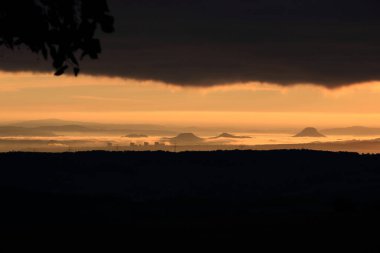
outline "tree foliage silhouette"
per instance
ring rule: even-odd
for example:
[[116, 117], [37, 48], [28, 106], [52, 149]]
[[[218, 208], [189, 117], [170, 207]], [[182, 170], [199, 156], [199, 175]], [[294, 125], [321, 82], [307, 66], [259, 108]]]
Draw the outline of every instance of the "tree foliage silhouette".
[[106, 0], [12, 0], [10, 1], [3, 1], [0, 5], [0, 44], [10, 49], [13, 49], [25, 46], [35, 53], [43, 56], [46, 60], [51, 59], [52, 64], [56, 71], [54, 75], [62, 75], [67, 69], [71, 67], [75, 75], [78, 75], [80, 68], [79, 60], [83, 60], [83, 57], [88, 56], [92, 59], [97, 59], [101, 51], [100, 41], [95, 34], [99, 28], [106, 33], [110, 33], [114, 31], [114, 18], [110, 15], [108, 5]]

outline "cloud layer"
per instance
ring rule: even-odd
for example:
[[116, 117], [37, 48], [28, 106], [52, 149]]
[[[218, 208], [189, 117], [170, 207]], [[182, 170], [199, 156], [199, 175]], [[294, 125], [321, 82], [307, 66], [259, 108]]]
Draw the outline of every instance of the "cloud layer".
[[[366, 81], [380, 80], [380, 11], [380, 2], [375, 0], [339, 1], [335, 0], [194, 0], [109, 0], [110, 6], [116, 18], [116, 32], [103, 38], [103, 53], [100, 60], [83, 62], [82, 68], [85, 73], [91, 74], [124, 77], [146, 80], [156, 80], [184, 86], [207, 86], [240, 82], [258, 81], [288, 85], [302, 83], [310, 83], [322, 85], [330, 88]], [[0, 69], [15, 71], [20, 70], [47, 71], [51, 69], [48, 63], [41, 60], [35, 61], [35, 56], [22, 52], [10, 53], [6, 52], [0, 60]]]

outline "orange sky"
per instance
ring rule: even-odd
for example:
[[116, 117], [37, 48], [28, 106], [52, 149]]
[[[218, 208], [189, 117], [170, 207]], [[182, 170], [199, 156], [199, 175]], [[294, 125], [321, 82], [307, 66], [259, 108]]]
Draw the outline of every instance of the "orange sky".
[[151, 81], [140, 81], [115, 78], [81, 76], [77, 78], [68, 76], [64, 77], [55, 77], [50, 74], [16, 73], [0, 72], [0, 116], [2, 122], [21, 120], [49, 118], [58, 118], [72, 120], [129, 123], [149, 123], [191, 125], [216, 125], [266, 127], [295, 127], [312, 126], [321, 127], [358, 125], [375, 126], [380, 126], [380, 82], [373, 82], [355, 85], [334, 90], [330, 90], [312, 85], [299, 85], [286, 88], [272, 84], [254, 83], [225, 85], [208, 88], [184, 88]]

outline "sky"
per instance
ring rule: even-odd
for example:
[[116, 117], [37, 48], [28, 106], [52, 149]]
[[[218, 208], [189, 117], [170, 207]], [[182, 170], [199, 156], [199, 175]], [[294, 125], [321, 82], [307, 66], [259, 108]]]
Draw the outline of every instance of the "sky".
[[82, 62], [82, 75], [77, 78], [71, 76], [53, 77], [50, 63], [24, 50], [18, 51], [0, 50], [0, 117], [2, 122], [27, 119], [54, 118], [88, 121], [199, 125], [221, 125], [276, 128], [310, 126], [322, 127], [359, 125], [380, 126], [380, 29], [379, 2], [372, 0], [353, 1], [319, 0], [302, 1], [298, 0], [189, 0], [185, 1], [163, 0], [109, 0], [110, 9], [115, 18], [115, 33], [108, 35], [100, 34], [103, 51], [99, 60]]
[[201, 126], [227, 126], [259, 128], [275, 128], [311, 126], [322, 127], [347, 126], [357, 125], [380, 126], [380, 82], [371, 82], [333, 89], [311, 85], [300, 85], [289, 87], [266, 83], [238, 83], [209, 87], [186, 87], [166, 84], [154, 81], [143, 81], [120, 78], [98, 77], [83, 75], [77, 78], [72, 76], [56, 77], [50, 73], [42, 74], [27, 72], [18, 73], [0, 72], [0, 99], [1, 109], [0, 116], [3, 122], [19, 120], [49, 118], [60, 118], [70, 120], [91, 121], [119, 123], [150, 123], [168, 125]]

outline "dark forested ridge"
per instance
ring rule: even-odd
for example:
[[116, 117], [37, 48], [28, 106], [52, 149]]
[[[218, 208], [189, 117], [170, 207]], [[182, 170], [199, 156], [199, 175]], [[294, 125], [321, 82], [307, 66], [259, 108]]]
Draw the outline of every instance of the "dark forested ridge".
[[248, 236], [252, 233], [279, 233], [285, 235], [292, 231], [310, 234], [342, 233], [348, 235], [376, 228], [380, 209], [380, 155], [361, 155], [354, 153], [340, 153], [297, 150], [291, 151], [235, 151], [171, 153], [167, 152], [93, 152], [49, 154], [41, 153], [12, 153], [0, 154], [1, 231], [47, 226], [60, 227], [81, 227], [117, 226], [125, 231], [145, 231], [144, 235], [165, 228], [177, 232], [186, 229], [194, 229], [199, 231], [192, 235], [232, 237]]

